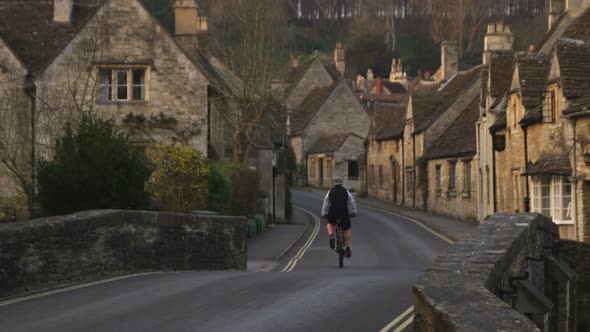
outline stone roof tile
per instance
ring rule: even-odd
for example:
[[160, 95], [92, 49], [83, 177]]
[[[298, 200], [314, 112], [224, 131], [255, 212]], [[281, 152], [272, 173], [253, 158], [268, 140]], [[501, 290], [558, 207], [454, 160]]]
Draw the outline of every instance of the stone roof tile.
[[471, 156], [475, 155], [477, 147], [476, 144], [476, 123], [479, 117], [479, 96], [476, 96], [451, 125], [445, 130], [444, 134], [435, 141], [424, 154], [425, 159], [439, 159], [443, 158]]
[[350, 133], [346, 134], [328, 135], [320, 137], [316, 143], [310, 147], [307, 154], [324, 153], [329, 153], [338, 151], [343, 144], [344, 144], [348, 137], [352, 135], [356, 136], [360, 138], [361, 137]]
[[490, 69], [489, 73], [490, 85], [490, 92], [492, 97], [496, 98], [502, 95], [509, 89], [514, 67], [514, 54], [511, 52], [504, 52], [500, 53], [493, 53], [490, 60]]
[[549, 153], [542, 156], [536, 161], [532, 163], [528, 163], [526, 173], [523, 175], [563, 175], [567, 176], [572, 174], [572, 168], [568, 156], [558, 153]]
[[372, 115], [374, 119], [374, 125], [371, 129], [372, 134], [376, 137], [377, 141], [382, 141], [401, 138], [404, 134], [407, 106], [406, 104], [390, 103], [377, 102], [373, 104]]
[[558, 60], [561, 73], [560, 77], [565, 97], [570, 98], [574, 98], [579, 97], [590, 88], [590, 42], [586, 42], [579, 40], [561, 38], [558, 41], [555, 50]]
[[292, 111], [292, 115], [290, 121], [290, 135], [298, 135], [302, 133], [322, 106], [332, 93], [341, 81], [339, 80], [328, 86], [314, 89], [298, 108]]

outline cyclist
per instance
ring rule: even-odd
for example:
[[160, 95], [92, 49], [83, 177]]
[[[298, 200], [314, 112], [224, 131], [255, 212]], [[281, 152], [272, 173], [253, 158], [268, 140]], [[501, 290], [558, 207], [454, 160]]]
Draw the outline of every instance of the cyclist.
[[339, 218], [340, 218], [346, 245], [345, 254], [347, 258], [351, 258], [351, 248], [350, 250], [352, 236], [351, 227], [351, 217], [355, 217], [357, 212], [357, 208], [355, 200], [351, 193], [343, 186], [343, 182], [338, 176], [333, 180], [332, 187], [325, 196], [322, 209], [322, 216], [328, 219], [328, 223], [327, 228], [329, 236], [329, 245], [331, 249], [335, 249], [334, 226]]

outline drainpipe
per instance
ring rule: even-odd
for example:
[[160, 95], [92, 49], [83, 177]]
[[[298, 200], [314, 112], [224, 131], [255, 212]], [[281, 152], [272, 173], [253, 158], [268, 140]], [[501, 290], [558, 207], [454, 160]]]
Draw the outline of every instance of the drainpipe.
[[578, 182], [577, 175], [577, 160], [576, 137], [576, 129], [577, 121], [574, 117], [573, 122], [573, 162], [574, 164], [572, 168], [573, 169], [572, 180], [572, 211], [573, 215], [572, 218], [574, 222], [574, 226], [575, 240], [579, 242], [579, 237], [577, 207], [577, 186]]
[[[525, 160], [524, 158], [525, 172], [526, 172], [527, 165], [528, 161], [528, 131], [526, 126], [522, 126], [522, 128], [524, 132], [524, 154]], [[526, 213], [530, 212], [530, 198], [529, 179], [529, 175], [525, 176], [526, 195], [524, 205], [525, 205], [525, 209], [524, 209]]]
[[405, 153], [404, 136], [402, 136], [401, 143], [402, 158], [401, 169], [402, 175], [401, 173], [402, 185], [402, 206], [405, 205], [405, 188], [406, 190], [405, 183], [405, 171], [406, 167], [405, 160]]
[[30, 118], [31, 141], [31, 188], [29, 188], [33, 191], [29, 194], [34, 194], [36, 186], [36, 172], [35, 168], [36, 158], [36, 96], [36, 89], [37, 89], [33, 74], [29, 73], [25, 79], [24, 90], [27, 95], [30, 99], [30, 112], [31, 120]]
[[415, 138], [415, 134], [412, 134], [413, 155], [413, 169], [414, 167], [413, 175], [413, 179], [412, 198], [412, 208], [416, 208], [416, 176], [417, 172], [416, 165], [416, 149]]
[[493, 193], [493, 213], [497, 213], [497, 195], [496, 184], [497, 180], [496, 169], [496, 152], [493, 146], [492, 147], [492, 166], [493, 186], [492, 185]]

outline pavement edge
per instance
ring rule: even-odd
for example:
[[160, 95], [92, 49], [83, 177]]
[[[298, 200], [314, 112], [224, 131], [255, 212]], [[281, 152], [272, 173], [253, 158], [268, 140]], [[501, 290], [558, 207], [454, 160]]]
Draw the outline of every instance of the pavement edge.
[[[277, 262], [281, 260], [297, 243], [299, 243], [302, 238], [306, 233], [310, 226], [310, 225], [313, 221], [311, 217], [305, 213], [304, 214], [306, 215], [307, 221], [306, 225], [301, 233], [291, 244], [286, 247], [283, 251], [276, 259]], [[293, 205], [294, 208], [298, 208], [297, 206]]]

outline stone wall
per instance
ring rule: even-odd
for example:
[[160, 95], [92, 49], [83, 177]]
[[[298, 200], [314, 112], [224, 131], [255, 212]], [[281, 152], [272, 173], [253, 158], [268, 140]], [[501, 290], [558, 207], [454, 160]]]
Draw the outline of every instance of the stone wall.
[[[403, 176], [402, 157], [402, 143], [401, 139], [397, 140], [390, 140], [379, 142], [372, 139], [368, 147], [368, 174], [369, 178], [368, 185], [368, 196], [382, 200], [394, 202], [401, 205], [402, 203], [403, 191], [402, 180]], [[379, 167], [382, 167], [383, 180], [379, 178]], [[372, 165], [374, 170], [374, 175], [372, 169]]]
[[[134, 134], [133, 139], [140, 141], [170, 142], [180, 140], [206, 155], [207, 147], [208, 82], [201, 71], [164, 28], [156, 21], [137, 0], [112, 0], [107, 2], [80, 32], [42, 73], [37, 79], [37, 93], [44, 102], [44, 107], [59, 111], [59, 122], [65, 123], [73, 108], [74, 100], [79, 105], [93, 108], [106, 118], [114, 118], [120, 124], [130, 113], [147, 121], [153, 118], [158, 119], [161, 113], [168, 119], [175, 119], [176, 125], [155, 122], [153, 126], [136, 125], [124, 127]], [[109, 69], [146, 68], [145, 81], [145, 100], [117, 101], [98, 101], [98, 83], [97, 75], [98, 67]], [[55, 116], [46, 119], [46, 123], [38, 129], [45, 143], [50, 145], [62, 129], [50, 123], [56, 121]]]
[[186, 215], [150, 212], [106, 210], [82, 212], [76, 214], [0, 225], [0, 298], [32, 290], [63, 284], [143, 271], [246, 269], [247, 249], [246, 231], [247, 226], [244, 218]]
[[590, 244], [567, 240], [561, 240], [560, 256], [579, 276], [577, 284], [578, 295], [576, 299], [577, 313], [577, 322], [576, 331], [590, 331], [590, 301], [590, 279], [587, 277], [590, 276]]
[[[563, 286], [576, 279], [569, 268], [559, 258], [559, 251], [557, 227], [548, 219], [536, 214], [496, 214], [478, 228], [468, 237], [457, 243], [440, 256], [435, 261], [418, 280], [413, 289], [415, 314], [414, 331], [538, 331], [537, 326], [546, 331], [564, 331], [561, 327], [553, 328], [560, 320], [570, 324], [575, 321], [575, 314], [562, 307], [556, 316], [551, 310], [558, 303], [555, 285]], [[566, 294], [566, 298], [576, 298], [575, 289], [570, 289], [571, 293]]]
[[[476, 161], [469, 158], [459, 159], [450, 159], [428, 160], [428, 210], [441, 215], [446, 215], [461, 219], [473, 220], [477, 219], [477, 169]], [[450, 190], [450, 163], [455, 162], [455, 186], [454, 190]], [[440, 187], [437, 181], [437, 166], [440, 166]], [[466, 175], [467, 171], [470, 175], [470, 184], [467, 183], [468, 179]]]

